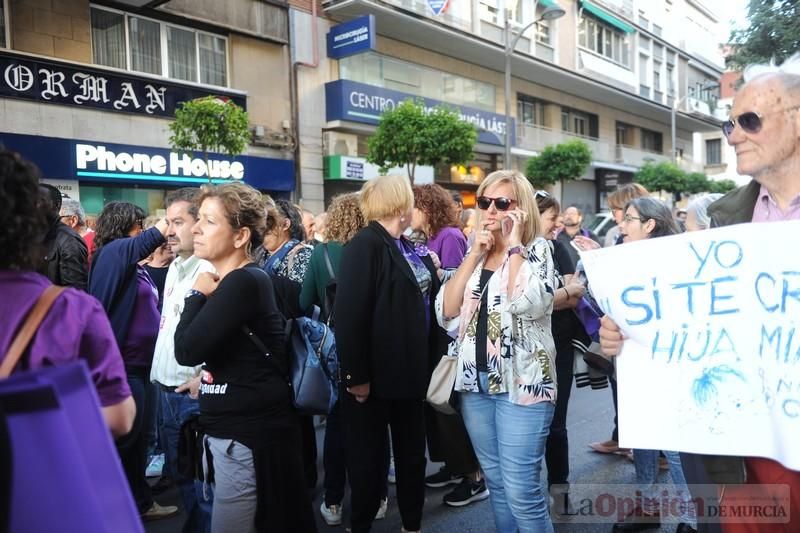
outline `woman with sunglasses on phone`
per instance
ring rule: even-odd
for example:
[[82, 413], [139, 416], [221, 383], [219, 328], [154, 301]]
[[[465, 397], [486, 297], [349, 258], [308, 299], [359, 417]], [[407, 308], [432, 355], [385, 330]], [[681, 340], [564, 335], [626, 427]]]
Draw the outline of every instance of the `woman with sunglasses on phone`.
[[455, 390], [460, 391], [462, 414], [488, 485], [497, 530], [501, 533], [527, 533], [552, 531], [547, 502], [539, 481], [542, 459], [556, 400], [555, 347], [551, 331], [551, 316], [555, 287], [553, 256], [547, 241], [540, 237], [541, 223], [532, 187], [526, 178], [518, 171], [502, 170], [491, 173], [478, 188], [479, 230], [472, 248], [454, 276], [445, 283], [436, 300], [437, 319], [454, 336], [459, 359]]

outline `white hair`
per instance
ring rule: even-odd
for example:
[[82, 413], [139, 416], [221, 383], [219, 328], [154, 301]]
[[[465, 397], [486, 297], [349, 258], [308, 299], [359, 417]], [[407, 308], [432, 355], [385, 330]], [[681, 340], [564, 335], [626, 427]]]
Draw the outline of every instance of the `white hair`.
[[707, 229], [710, 225], [710, 217], [707, 212], [709, 205], [723, 196], [723, 194], [717, 193], [710, 193], [694, 199], [689, 203], [686, 209], [687, 215], [693, 212], [698, 229]]
[[76, 216], [78, 219], [78, 223], [81, 227], [86, 225], [86, 217], [85, 212], [79, 201], [72, 198], [63, 198], [61, 210], [64, 216]]
[[743, 80], [746, 83], [762, 75], [769, 74], [780, 74], [796, 76], [800, 76], [800, 51], [785, 60], [779, 65], [776, 64], [774, 58], [767, 64], [753, 64], [746, 67], [743, 72]]

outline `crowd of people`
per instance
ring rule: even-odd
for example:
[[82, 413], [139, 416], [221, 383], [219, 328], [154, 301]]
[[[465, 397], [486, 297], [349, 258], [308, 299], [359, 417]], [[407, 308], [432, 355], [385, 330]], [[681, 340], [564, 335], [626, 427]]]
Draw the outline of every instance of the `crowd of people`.
[[[30, 309], [49, 284], [68, 286], [36, 333], [21, 369], [33, 369], [77, 359], [86, 361], [141, 520], [166, 519], [180, 510], [155, 501], [164, 484], [175, 483], [180, 493], [186, 532], [316, 531], [316, 512], [330, 526], [342, 524], [345, 493], [350, 488], [350, 531], [366, 532], [387, 513], [389, 481], [394, 483], [404, 532], [421, 531], [426, 488], [451, 486], [442, 503], [457, 508], [489, 498], [497, 532], [553, 532], [552, 513], [571, 515], [569, 447], [566, 421], [571, 388], [579, 379], [581, 361], [606, 355], [603, 379], [589, 381], [598, 389], [610, 385], [616, 411], [618, 387], [611, 362], [624, 341], [617, 325], [603, 316], [597, 346], [578, 312], [589, 288], [580, 273], [578, 250], [601, 248], [600, 239], [585, 228], [580, 206], [563, 208], [548, 192], [534, 189], [522, 173], [504, 169], [489, 174], [478, 187], [474, 209], [463, 209], [459, 198], [437, 184], [413, 185], [403, 176], [383, 176], [367, 181], [359, 192], [336, 196], [325, 213], [315, 214], [283, 199], [274, 200], [242, 183], [170, 191], [165, 198], [166, 216], [152, 218], [131, 202], [109, 201], [91, 224], [80, 204], [39, 181], [38, 171], [14, 153], [0, 149], [0, 288], [12, 305], [0, 309], [0, 354], [5, 352]], [[739, 155], [739, 170], [756, 180], [724, 198], [706, 194], [690, 202], [680, 222], [669, 207], [636, 184], [622, 185], [606, 199], [618, 227], [606, 238], [609, 246], [656, 238], [738, 222], [800, 218], [800, 83], [797, 75], [775, 72], [747, 81], [723, 130]], [[325, 419], [321, 508], [313, 510], [311, 494], [318, 481], [314, 418], [296, 411], [287, 378], [291, 355], [286, 342], [286, 320], [309, 315], [316, 306], [334, 332], [340, 367], [341, 395]], [[799, 513], [800, 474], [767, 459], [696, 456], [667, 450], [620, 449], [616, 416], [611, 439], [590, 445], [598, 453], [632, 454], [637, 482], [646, 494], [655, 494], [659, 466], [668, 467], [674, 484], [715, 483], [719, 471], [747, 473], [740, 481], [789, 484], [792, 510]], [[433, 370], [445, 354], [457, 355], [454, 415], [435, 410], [424, 401]], [[613, 531], [637, 531], [661, 525], [655, 496], [613, 526]], [[182, 469], [184, 427], [196, 421], [202, 429], [200, 473]], [[724, 532], [791, 531], [791, 524], [722, 524]], [[677, 531], [713, 530], [716, 524], [700, 524], [688, 499]], [[145, 474], [155, 448], [165, 454], [163, 477], [154, 487]], [[427, 461], [442, 463], [440, 470], [426, 476]], [[540, 479], [543, 461], [547, 467], [547, 485]]]

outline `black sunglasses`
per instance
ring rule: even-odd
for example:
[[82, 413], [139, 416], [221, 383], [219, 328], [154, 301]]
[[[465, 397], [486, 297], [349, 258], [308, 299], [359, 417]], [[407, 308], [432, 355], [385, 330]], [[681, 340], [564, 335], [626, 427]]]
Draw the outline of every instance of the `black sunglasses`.
[[493, 198], [485, 196], [478, 197], [476, 202], [479, 209], [484, 210], [488, 210], [493, 202], [498, 211], [507, 211], [516, 200], [510, 199], [505, 197], [501, 197]]
[[737, 124], [741, 127], [743, 131], [749, 134], [756, 134], [761, 131], [763, 124], [763, 118], [767, 115], [775, 114], [794, 109], [796, 109], [800, 106], [795, 106], [779, 110], [763, 114], [751, 111], [743, 113], [724, 122], [721, 127], [722, 131], [727, 139], [733, 132]]

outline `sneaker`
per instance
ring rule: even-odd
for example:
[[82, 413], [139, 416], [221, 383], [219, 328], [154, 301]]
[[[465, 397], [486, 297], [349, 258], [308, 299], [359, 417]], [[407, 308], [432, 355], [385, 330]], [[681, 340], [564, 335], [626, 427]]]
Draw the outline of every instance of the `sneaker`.
[[393, 457], [390, 457], [390, 462], [387, 475], [387, 481], [392, 484], [396, 484], [396, 473], [394, 459]]
[[323, 499], [320, 508], [320, 512], [324, 520], [328, 526], [334, 526], [342, 524], [342, 505], [335, 505], [327, 506]]
[[375, 520], [380, 520], [385, 518], [387, 512], [388, 506], [388, 497], [382, 499], [378, 510], [375, 516]]
[[425, 485], [430, 488], [440, 488], [452, 484], [458, 484], [462, 482], [462, 478], [459, 476], [454, 476], [447, 470], [446, 466], [442, 466], [437, 473], [430, 475], [425, 478]]
[[152, 457], [146, 469], [146, 477], [158, 477], [162, 475], [164, 464], [164, 454], [160, 454], [152, 456]]
[[469, 505], [471, 503], [483, 500], [489, 497], [489, 491], [486, 486], [484, 478], [477, 482], [465, 477], [456, 488], [443, 497], [443, 502], [449, 506], [458, 507]]
[[153, 521], [168, 518], [178, 514], [178, 507], [174, 506], [161, 506], [154, 501], [152, 505], [146, 512], [141, 515], [142, 521]]

